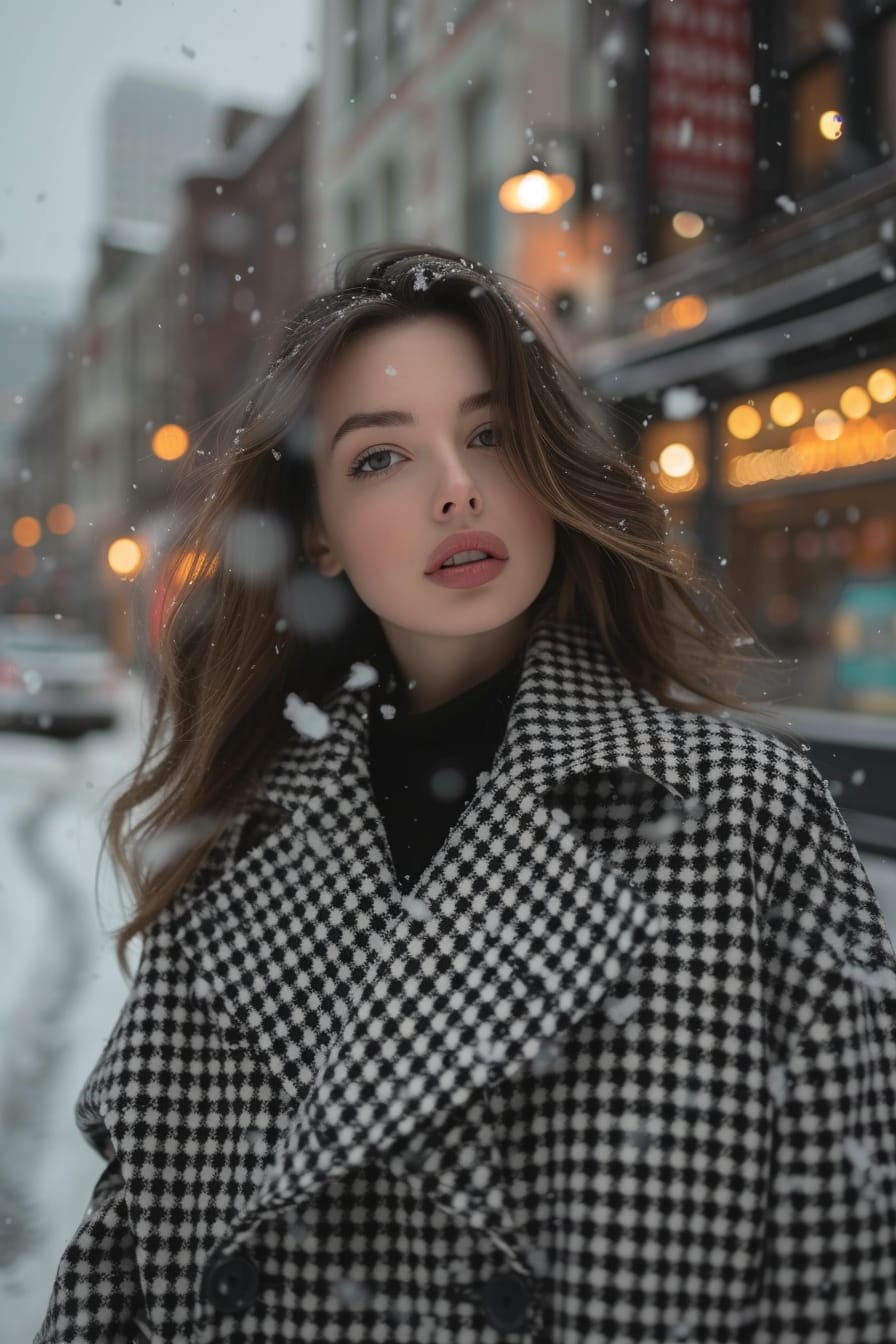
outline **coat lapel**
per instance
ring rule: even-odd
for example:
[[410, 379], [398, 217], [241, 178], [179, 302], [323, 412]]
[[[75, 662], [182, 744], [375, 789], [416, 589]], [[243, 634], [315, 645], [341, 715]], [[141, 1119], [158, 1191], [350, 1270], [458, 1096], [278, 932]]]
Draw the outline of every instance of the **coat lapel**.
[[269, 772], [264, 793], [288, 817], [250, 854], [184, 906], [181, 944], [211, 989], [213, 1012], [259, 1051], [297, 1104], [292, 1124], [233, 1232], [286, 1205], [302, 1205], [323, 1183], [371, 1160], [403, 1164], [403, 1155], [438, 1131], [441, 1150], [446, 1131], [478, 1143], [478, 1174], [438, 1171], [434, 1190], [444, 1207], [489, 1230], [512, 1251], [512, 1234], [495, 1175], [501, 1156], [489, 1150], [476, 1116], [488, 1086], [544, 1061], [573, 1024], [601, 1004], [661, 927], [651, 902], [579, 841], [572, 820], [551, 804], [551, 790], [573, 776], [593, 769], [628, 767], [649, 775], [681, 799], [689, 781], [664, 707], [615, 673], [584, 628], [547, 622], [532, 632], [508, 728], [492, 769], [409, 895], [401, 894], [382, 822], [371, 793], [366, 743], [370, 690], [342, 690], [331, 703], [318, 738], [297, 738]]

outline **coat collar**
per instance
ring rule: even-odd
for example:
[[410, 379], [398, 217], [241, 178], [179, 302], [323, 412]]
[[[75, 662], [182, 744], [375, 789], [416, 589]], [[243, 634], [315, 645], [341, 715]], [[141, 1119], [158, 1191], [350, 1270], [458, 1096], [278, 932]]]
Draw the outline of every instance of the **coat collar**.
[[[634, 686], [607, 658], [595, 636], [586, 627], [544, 618], [529, 635], [521, 677], [504, 740], [493, 763], [492, 776], [506, 786], [517, 784], [540, 792], [567, 778], [597, 768], [629, 768], [651, 777], [682, 798], [691, 777], [672, 728], [674, 715], [647, 691]], [[366, 758], [367, 725], [373, 697], [370, 686], [355, 691], [343, 688], [315, 724], [319, 739], [306, 739], [303, 750], [291, 743], [272, 767], [262, 791], [269, 800], [291, 811], [300, 799], [311, 776], [318, 778], [346, 763]]]
[[[538, 1061], [577, 1020], [609, 1000], [615, 983], [660, 930], [652, 903], [583, 842], [568, 818], [550, 803], [550, 790], [564, 780], [596, 768], [626, 767], [649, 776], [681, 799], [687, 786], [686, 756], [671, 725], [675, 715], [616, 673], [587, 629], [544, 622], [529, 637], [518, 693], [493, 768], [408, 897], [401, 894], [370, 785], [366, 738], [371, 689], [343, 690], [330, 702], [319, 739], [295, 739], [266, 776], [263, 792], [287, 817], [259, 846], [184, 904], [176, 938], [213, 994], [210, 1010], [241, 1033], [295, 1101], [294, 1121], [232, 1232], [232, 1245], [277, 1209], [300, 1206], [325, 1182], [371, 1160], [386, 1161], [460, 1116], [472, 1116], [487, 1087]], [[511, 1250], [512, 1234], [498, 1179], [500, 1155], [479, 1154], [486, 1177], [473, 1186], [462, 1171], [440, 1170], [433, 1193], [450, 1212], [488, 1229]]]

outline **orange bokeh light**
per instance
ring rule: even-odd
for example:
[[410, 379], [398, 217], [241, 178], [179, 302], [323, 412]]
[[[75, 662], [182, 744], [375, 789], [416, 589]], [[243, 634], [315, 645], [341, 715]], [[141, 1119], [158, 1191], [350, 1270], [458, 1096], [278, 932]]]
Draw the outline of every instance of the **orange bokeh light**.
[[41, 525], [35, 517], [26, 515], [17, 519], [12, 528], [12, 537], [18, 547], [28, 548], [37, 545], [42, 534]]
[[118, 538], [110, 544], [107, 553], [107, 561], [111, 570], [118, 576], [125, 579], [133, 578], [139, 573], [143, 566], [145, 559], [143, 550], [137, 541], [131, 538]]
[[72, 531], [75, 523], [75, 514], [71, 506], [65, 503], [57, 503], [50, 508], [46, 516], [47, 529], [55, 535], [64, 535]]
[[185, 455], [189, 447], [190, 440], [187, 432], [182, 426], [172, 423], [161, 425], [154, 433], [151, 442], [152, 452], [159, 458], [166, 461], [176, 460]]

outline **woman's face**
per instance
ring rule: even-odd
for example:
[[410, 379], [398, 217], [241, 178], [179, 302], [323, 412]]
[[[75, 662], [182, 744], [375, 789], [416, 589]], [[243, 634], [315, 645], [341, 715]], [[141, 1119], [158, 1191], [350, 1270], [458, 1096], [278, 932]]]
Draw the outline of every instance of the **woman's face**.
[[[394, 652], [420, 652], [420, 642], [488, 635], [518, 621], [540, 594], [551, 570], [555, 549], [554, 521], [542, 505], [513, 482], [505, 470], [499, 441], [503, 423], [498, 406], [483, 404], [463, 410], [460, 403], [491, 391], [488, 362], [476, 331], [454, 317], [430, 316], [358, 335], [319, 381], [314, 399], [314, 461], [322, 523], [306, 531], [305, 548], [326, 577], [344, 571], [360, 599], [378, 616]], [[469, 530], [488, 530], [502, 540], [508, 557], [497, 576], [477, 587], [451, 589], [431, 580], [426, 572], [433, 550], [453, 534]], [[350, 417], [374, 413], [399, 412], [401, 423], [340, 429]]]

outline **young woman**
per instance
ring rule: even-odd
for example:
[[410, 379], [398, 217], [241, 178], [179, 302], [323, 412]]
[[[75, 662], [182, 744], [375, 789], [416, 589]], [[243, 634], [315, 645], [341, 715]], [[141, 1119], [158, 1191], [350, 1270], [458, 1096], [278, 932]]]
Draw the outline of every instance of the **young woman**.
[[281, 352], [206, 463], [182, 527], [190, 573], [168, 605], [156, 715], [137, 774], [111, 811], [109, 841], [137, 900], [119, 945], [142, 936], [140, 964], [124, 1010], [78, 1101], [77, 1124], [108, 1163], [60, 1266], [39, 1343], [334, 1341], [481, 1344], [504, 1337], [532, 1343], [886, 1344], [896, 1338], [896, 959], [878, 903], [827, 788], [802, 752], [730, 717], [749, 634], [713, 585], [699, 581], [668, 543], [666, 512], [600, 421], [591, 399], [516, 285], [447, 249], [403, 247], [350, 256], [289, 325]]

